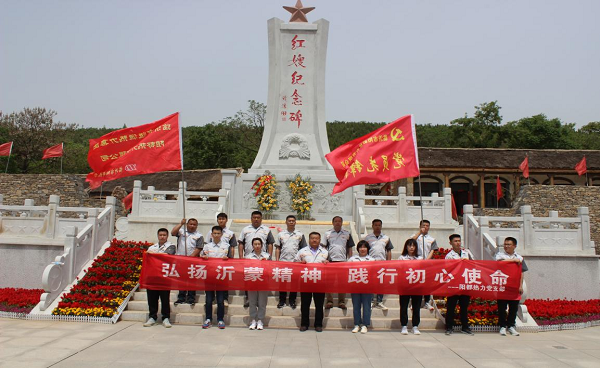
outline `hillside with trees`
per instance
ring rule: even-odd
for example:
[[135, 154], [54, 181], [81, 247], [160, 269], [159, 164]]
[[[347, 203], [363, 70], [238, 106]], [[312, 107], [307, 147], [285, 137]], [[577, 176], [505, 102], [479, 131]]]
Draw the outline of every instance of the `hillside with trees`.
[[[589, 122], [578, 129], [571, 123], [564, 123], [558, 118], [549, 118], [542, 113], [514, 121], [503, 122], [497, 100], [475, 106], [472, 116], [466, 114], [443, 125], [421, 124], [416, 125], [418, 145], [422, 147], [457, 148], [512, 148], [535, 149], [583, 149], [600, 150], [600, 121]], [[87, 163], [88, 141], [106, 134], [115, 129], [101, 128], [84, 128], [79, 126], [55, 121], [56, 111], [40, 108], [26, 108], [21, 111], [8, 114], [0, 114], [0, 143], [15, 141], [8, 168], [8, 173], [60, 173], [60, 158], [41, 160], [43, 149], [64, 142], [63, 173], [87, 173], [91, 171]], [[184, 165], [186, 169], [232, 168], [237, 167], [250, 168], [261, 142], [267, 105], [251, 100], [247, 109], [213, 123], [183, 128]], [[331, 151], [346, 142], [364, 135], [384, 125], [384, 122], [356, 122], [335, 121], [326, 123]], [[6, 168], [7, 157], [0, 157], [0, 167]]]

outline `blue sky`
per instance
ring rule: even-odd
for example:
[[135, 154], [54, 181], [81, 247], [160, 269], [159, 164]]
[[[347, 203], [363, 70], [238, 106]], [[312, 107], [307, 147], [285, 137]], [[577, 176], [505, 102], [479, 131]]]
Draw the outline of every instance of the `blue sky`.
[[[407, 114], [414, 114], [417, 123], [446, 123], [467, 113], [471, 115], [475, 105], [497, 99], [505, 122], [541, 113], [581, 126], [591, 121], [600, 121], [600, 23], [596, 19], [600, 11], [600, 0], [559, 1], [555, 0], [463, 0], [343, 1], [305, 0], [303, 5], [317, 8], [307, 15], [310, 22], [323, 18], [330, 21], [326, 79], [326, 120], [388, 122]], [[247, 100], [266, 102], [268, 67], [267, 19], [277, 17], [287, 21], [290, 15], [281, 6], [293, 6], [296, 0], [226, 1], [152, 1], [76, 0], [28, 1], [1, 0], [0, 5], [0, 110], [5, 113], [38, 106], [57, 110], [59, 120], [88, 127], [119, 127], [149, 123], [179, 110], [183, 126], [200, 125], [219, 120], [247, 107]]]

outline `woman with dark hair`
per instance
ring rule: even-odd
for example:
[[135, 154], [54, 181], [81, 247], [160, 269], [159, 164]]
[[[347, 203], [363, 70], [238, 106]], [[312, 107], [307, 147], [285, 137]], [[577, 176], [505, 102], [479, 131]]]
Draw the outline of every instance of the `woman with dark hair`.
[[[360, 332], [364, 334], [368, 332], [368, 325], [370, 325], [371, 313], [371, 305], [372, 293], [354, 293], [351, 295], [353, 306], [354, 328], [351, 333]], [[358, 254], [353, 256], [348, 259], [348, 262], [353, 262], [374, 261], [373, 257], [369, 256], [370, 246], [368, 242], [364, 240], [358, 242], [356, 247]]]
[[[263, 321], [265, 317], [269, 291], [248, 291], [249, 310], [249, 314], [252, 321], [249, 327], [250, 330], [263, 330], [264, 326]], [[263, 240], [258, 237], [252, 239], [253, 251], [245, 256], [244, 258], [258, 260], [262, 261], [271, 259], [271, 255], [263, 250]]]
[[[401, 330], [401, 334], [406, 335], [408, 334], [407, 323], [408, 325], [408, 308], [409, 302], [411, 302], [412, 308], [412, 330], [414, 335], [420, 335], [420, 332], [418, 328], [420, 321], [420, 308], [423, 295], [399, 295], [400, 303], [400, 320], [402, 328]], [[410, 238], [405, 241], [403, 250], [399, 260], [421, 260], [424, 258], [418, 255], [418, 243], [415, 239]]]

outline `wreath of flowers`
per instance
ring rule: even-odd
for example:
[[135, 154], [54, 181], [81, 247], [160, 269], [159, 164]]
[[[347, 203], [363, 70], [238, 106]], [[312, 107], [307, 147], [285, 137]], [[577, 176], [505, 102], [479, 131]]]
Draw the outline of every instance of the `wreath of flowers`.
[[51, 314], [55, 315], [90, 316], [101, 317], [112, 317], [127, 296], [139, 281], [143, 255], [151, 244], [147, 242], [136, 242], [113, 239], [110, 245], [100, 257], [96, 258], [90, 268], [86, 270], [86, 274], [62, 299]]
[[255, 195], [258, 208], [263, 214], [268, 216], [270, 214], [279, 207], [278, 197], [279, 193], [278, 183], [275, 175], [272, 175], [269, 171], [265, 171], [264, 175], [257, 178], [251, 189], [256, 190]]
[[297, 214], [300, 219], [306, 219], [310, 218], [310, 214], [313, 203], [312, 199], [309, 196], [313, 189], [313, 186], [310, 181], [310, 177], [304, 178], [299, 174], [296, 174], [294, 178], [290, 179], [287, 186], [291, 193], [291, 207]]

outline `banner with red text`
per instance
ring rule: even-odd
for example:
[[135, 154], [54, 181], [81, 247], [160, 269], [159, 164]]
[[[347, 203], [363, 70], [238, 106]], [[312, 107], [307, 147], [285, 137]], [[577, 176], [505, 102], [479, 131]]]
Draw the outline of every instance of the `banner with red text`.
[[127, 176], [182, 169], [182, 158], [181, 133], [178, 118], [180, 113], [176, 113], [155, 122], [135, 127], [116, 130], [97, 139], [91, 139], [88, 155], [88, 162], [93, 171], [86, 178], [92, 188], [98, 187], [104, 181], [108, 181]]
[[388, 183], [403, 178], [419, 176], [419, 168], [416, 135], [414, 122], [411, 115], [407, 115], [364, 136], [343, 144], [325, 156], [328, 161], [332, 166], [339, 182], [335, 185], [332, 194], [340, 192], [351, 186], [376, 183]]
[[519, 291], [521, 272], [521, 265], [511, 262], [451, 260], [391, 261], [356, 262], [339, 262], [326, 264], [281, 262], [238, 259], [214, 259], [204, 260], [200, 258], [146, 253], [143, 260], [143, 266], [140, 278], [141, 287], [156, 290], [255, 290], [344, 293], [367, 293], [413, 295], [469, 295], [486, 299], [498, 299], [515, 300], [520, 299]]

